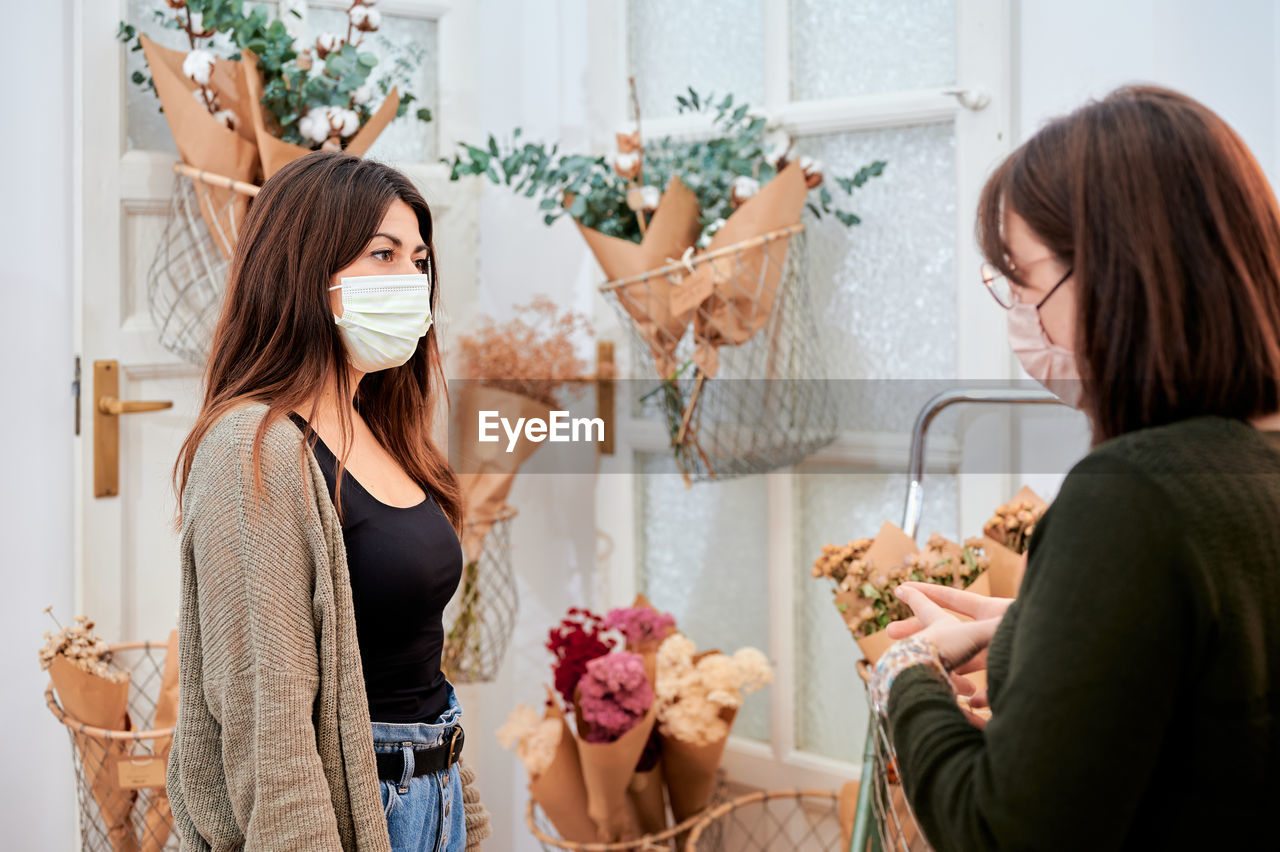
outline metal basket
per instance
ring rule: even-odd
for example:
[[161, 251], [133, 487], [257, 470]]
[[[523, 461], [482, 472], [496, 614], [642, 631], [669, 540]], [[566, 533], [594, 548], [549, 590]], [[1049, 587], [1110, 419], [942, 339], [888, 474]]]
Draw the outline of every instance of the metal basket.
[[511, 558], [510, 522], [518, 512], [513, 507], [507, 506], [491, 519], [492, 524], [484, 538], [480, 557], [464, 565], [460, 587], [444, 613], [445, 640], [441, 666], [447, 677], [456, 684], [487, 682], [495, 679], [513, 635], [518, 611], [518, 596]]
[[721, 479], [764, 472], [796, 463], [834, 439], [837, 429], [836, 406], [832, 404], [827, 362], [809, 304], [804, 225], [798, 224], [635, 276], [606, 283], [599, 289], [633, 333], [635, 347], [660, 383], [641, 400], [665, 421], [677, 466], [687, 482]]
[[[132, 641], [109, 645], [113, 665], [131, 674], [127, 710], [135, 730], [117, 731], [90, 726], [71, 716], [60, 706], [51, 680], [45, 691], [46, 702], [52, 713], [66, 728], [70, 737], [77, 785], [82, 849], [86, 852], [156, 852], [180, 849], [180, 839], [175, 831], [164, 786], [132, 788], [120, 785], [112, 763], [123, 758], [141, 765], [158, 759], [164, 765], [172, 738], [173, 727], [151, 730], [161, 686], [167, 642]], [[105, 803], [109, 810], [128, 813], [121, 823], [105, 817], [99, 800], [107, 789], [111, 790]]]
[[736, 852], [781, 852], [785, 850], [802, 850], [806, 852], [847, 852], [838, 819], [838, 795], [831, 790], [756, 791], [707, 810], [690, 833], [684, 852], [707, 852], [725, 850]]
[[[693, 833], [712, 811], [726, 802], [726, 785], [724, 772], [722, 768], [717, 775], [717, 781], [707, 808], [660, 832], [648, 834], [631, 840], [612, 842], [577, 842], [560, 838], [550, 821], [531, 797], [528, 802], [525, 815], [526, 825], [545, 851], [566, 850], [573, 852], [682, 852], [693, 849], [692, 843]], [[710, 837], [719, 837], [719, 827], [710, 827]], [[718, 849], [723, 847], [713, 845], [699, 848]]]
[[159, 331], [160, 344], [192, 365], [204, 365], [224, 294], [229, 263], [238, 235], [239, 225], [250, 200], [260, 190], [257, 186], [199, 170], [177, 162], [174, 167], [176, 173], [169, 216], [147, 275], [147, 297], [151, 316]]

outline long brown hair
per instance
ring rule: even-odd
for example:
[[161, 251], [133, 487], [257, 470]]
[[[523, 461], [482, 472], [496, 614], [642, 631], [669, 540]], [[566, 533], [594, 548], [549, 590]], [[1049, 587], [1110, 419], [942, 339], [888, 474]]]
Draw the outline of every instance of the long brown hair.
[[1083, 385], [1083, 406], [1092, 423], [1095, 443], [1132, 431], [1200, 415], [1216, 415], [1245, 420], [1280, 410], [1280, 211], [1263, 171], [1238, 135], [1214, 112], [1186, 95], [1156, 87], [1129, 85], [1051, 122], [1011, 155], [994, 171], [983, 190], [977, 217], [977, 237], [986, 259], [1015, 281], [1002, 231], [1004, 211], [1016, 211], [1043, 243], [1073, 269], [1077, 309], [1075, 351]]
[[[258, 428], [251, 453], [256, 497], [261, 497], [260, 443], [273, 422], [309, 401], [312, 421], [318, 395], [332, 382], [339, 399], [352, 398], [346, 351], [333, 317], [328, 288], [332, 275], [351, 264], [369, 244], [391, 203], [398, 199], [409, 205], [417, 216], [433, 281], [431, 307], [434, 316], [439, 303], [431, 212], [422, 196], [403, 174], [384, 164], [338, 152], [322, 151], [305, 155], [282, 168], [266, 182], [249, 207], [231, 262], [224, 301], [214, 332], [204, 379], [204, 399], [193, 428], [183, 443], [173, 471], [178, 504], [176, 527], [182, 524], [181, 499], [198, 446], [212, 425], [232, 409], [250, 401], [269, 406]], [[431, 492], [456, 530], [461, 530], [461, 496], [457, 479], [430, 433], [439, 390], [445, 387], [434, 323], [406, 364], [364, 375], [356, 389], [354, 405], [382, 446], [419, 485]], [[340, 405], [342, 429], [347, 448], [354, 430], [349, 409]], [[337, 470], [338, 512], [346, 457], [345, 452]]]

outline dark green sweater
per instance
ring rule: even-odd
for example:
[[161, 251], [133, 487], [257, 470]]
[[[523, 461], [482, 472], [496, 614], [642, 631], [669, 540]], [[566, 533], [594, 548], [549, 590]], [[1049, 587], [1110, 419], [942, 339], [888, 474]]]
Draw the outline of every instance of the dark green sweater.
[[1129, 434], [1101, 445], [1074, 468], [1032, 538], [1027, 574], [988, 651], [989, 696], [993, 717], [984, 733], [972, 727], [958, 710], [951, 692], [926, 666], [911, 668], [894, 680], [889, 705], [890, 726], [909, 800], [928, 837], [938, 850], [1043, 850], [1280, 848], [1280, 743], [1276, 720], [1280, 707], [1280, 433], [1259, 431], [1239, 421], [1205, 417]]

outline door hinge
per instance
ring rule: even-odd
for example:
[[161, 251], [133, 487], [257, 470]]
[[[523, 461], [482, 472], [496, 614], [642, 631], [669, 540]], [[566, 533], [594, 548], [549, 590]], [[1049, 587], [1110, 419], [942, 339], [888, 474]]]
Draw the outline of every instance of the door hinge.
[[81, 387], [81, 361], [80, 356], [76, 356], [75, 361], [74, 378], [72, 384], [72, 392], [74, 399], [74, 435], [80, 436], [80, 409]]

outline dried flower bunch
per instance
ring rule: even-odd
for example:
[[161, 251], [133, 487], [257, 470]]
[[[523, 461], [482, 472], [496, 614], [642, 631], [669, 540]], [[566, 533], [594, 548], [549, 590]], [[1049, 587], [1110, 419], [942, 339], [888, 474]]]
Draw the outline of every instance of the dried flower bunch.
[[606, 614], [604, 624], [605, 628], [616, 630], [623, 635], [628, 648], [637, 649], [653, 646], [665, 639], [675, 630], [675, 618], [669, 614], [661, 612], [649, 606], [633, 606], [613, 609]]
[[582, 738], [587, 742], [604, 743], [613, 742], [633, 728], [647, 713], [654, 701], [654, 693], [647, 676], [642, 658], [638, 654], [620, 651], [590, 660], [578, 685], [578, 707], [588, 727]]
[[63, 627], [53, 615], [51, 606], [44, 609], [60, 628], [56, 633], [45, 631], [46, 644], [38, 651], [41, 670], [47, 670], [55, 658], [60, 655], [85, 672], [101, 677], [114, 683], [128, 682], [129, 674], [112, 666], [112, 655], [105, 640], [93, 635], [94, 623], [84, 615], [77, 615], [73, 626]]
[[[491, 134], [483, 147], [462, 143], [450, 164], [452, 180], [468, 175], [484, 176], [529, 198], [541, 197], [540, 208], [548, 226], [564, 214], [600, 233], [639, 243], [670, 179], [677, 175], [698, 197], [702, 230], [698, 243], [704, 247], [732, 211], [753, 196], [793, 158], [785, 132], [767, 130], [767, 120], [729, 94], [719, 100], [691, 89], [676, 98], [678, 112], [710, 114], [713, 127], [712, 138], [692, 140], [667, 137], [644, 144], [638, 132], [617, 135], [617, 151], [609, 156], [557, 155], [559, 146], [520, 141], [521, 130], [516, 127], [509, 142], [501, 143]], [[817, 216], [832, 214], [848, 227], [860, 223], [857, 215], [838, 208], [819, 162], [801, 157], [808, 188], [816, 193], [808, 209]], [[833, 183], [847, 195], [881, 173], [887, 163], [879, 159], [851, 175], [833, 178]]]
[[[215, 36], [224, 35], [234, 50], [228, 58], [238, 61], [242, 48], [256, 53], [264, 82], [262, 104], [276, 123], [275, 133], [284, 141], [309, 147], [340, 149], [373, 116], [376, 98], [385, 97], [395, 85], [402, 95], [395, 115], [402, 116], [417, 97], [404, 89], [422, 58], [421, 49], [406, 49], [414, 56], [394, 56], [389, 72], [375, 79], [371, 75], [380, 64], [377, 55], [362, 48], [367, 34], [378, 31], [382, 14], [376, 7], [377, 0], [353, 0], [347, 8], [346, 34], [321, 33], [312, 44], [296, 42], [280, 19], [270, 20], [266, 6], [258, 5], [246, 13], [243, 0], [165, 0], [172, 14], [155, 10], [157, 25], [185, 32], [190, 47], [182, 72], [199, 86], [193, 94], [220, 122], [233, 129], [239, 118], [230, 110], [222, 109], [216, 88], [209, 84], [217, 56], [214, 47]], [[121, 21], [118, 37], [136, 50], [143, 49], [137, 27]], [[281, 1], [279, 14], [301, 17], [296, 2]], [[139, 71], [133, 74], [133, 83], [155, 90], [153, 79]], [[420, 121], [431, 121], [430, 111], [422, 107], [415, 113]], [[383, 38], [384, 53], [395, 53], [398, 49]]]
[[984, 527], [985, 534], [1019, 555], [1026, 552], [1037, 523], [1047, 507], [1029, 500], [1016, 500], [997, 508]]
[[460, 337], [459, 350], [464, 378], [534, 399], [554, 408], [561, 407], [563, 392], [570, 386], [586, 378], [587, 364], [577, 356], [576, 340], [593, 335], [586, 316], [570, 311], [560, 311], [554, 302], [546, 296], [537, 296], [530, 303], [516, 307], [516, 318], [499, 325], [486, 316], [475, 332]]
[[730, 656], [715, 651], [695, 660], [697, 648], [694, 642], [682, 634], [674, 633], [663, 642], [658, 651], [656, 696], [657, 718], [662, 734], [692, 745], [704, 745], [723, 740], [729, 734], [730, 722], [725, 719], [725, 711], [734, 711], [741, 706], [745, 694], [756, 691], [772, 681], [773, 671], [766, 657], [755, 648], [742, 648]]
[[906, 581], [925, 582], [964, 588], [973, 583], [990, 565], [981, 538], [969, 538], [961, 546], [934, 532], [924, 548], [892, 564], [878, 565], [868, 556], [875, 539], [862, 538], [843, 546], [827, 544], [813, 564], [812, 577], [824, 577], [832, 581], [834, 594], [852, 595], [855, 599], [836, 602], [855, 638], [864, 638], [886, 627], [890, 622], [909, 617], [912, 611], [892, 593], [896, 586]]
[[503, 748], [509, 750], [514, 747], [515, 753], [525, 767], [530, 777], [537, 777], [550, 768], [565, 727], [559, 716], [546, 718], [530, 705], [520, 704], [513, 709], [506, 722], [497, 732], [498, 741]]

